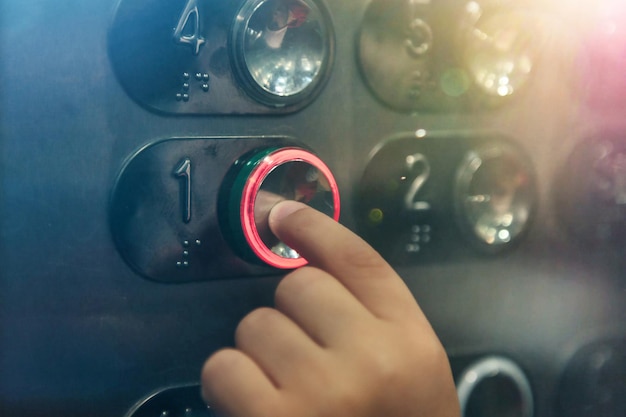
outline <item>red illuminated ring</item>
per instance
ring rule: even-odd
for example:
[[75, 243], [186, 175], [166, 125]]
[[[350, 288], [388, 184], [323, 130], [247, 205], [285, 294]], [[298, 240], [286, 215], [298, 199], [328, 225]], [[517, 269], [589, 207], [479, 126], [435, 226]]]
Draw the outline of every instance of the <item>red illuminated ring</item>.
[[254, 210], [257, 195], [264, 180], [276, 167], [289, 162], [304, 162], [316, 167], [326, 178], [330, 186], [333, 198], [333, 219], [338, 222], [340, 211], [340, 202], [338, 186], [330, 170], [321, 159], [309, 152], [298, 148], [281, 148], [265, 156], [252, 171], [246, 181], [243, 190], [240, 208], [240, 214], [241, 224], [244, 236], [249, 246], [258, 258], [271, 266], [282, 269], [293, 269], [306, 265], [308, 261], [303, 258], [284, 258], [272, 252], [262, 240], [258, 232], [255, 221]]

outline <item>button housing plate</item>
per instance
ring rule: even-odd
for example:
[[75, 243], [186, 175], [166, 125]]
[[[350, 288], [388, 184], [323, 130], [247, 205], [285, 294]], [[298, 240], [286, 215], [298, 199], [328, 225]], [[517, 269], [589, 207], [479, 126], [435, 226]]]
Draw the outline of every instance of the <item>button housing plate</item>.
[[218, 217], [218, 196], [220, 187], [228, 171], [239, 157], [254, 149], [272, 146], [294, 146], [296, 141], [281, 137], [258, 137], [254, 138], [186, 138], [165, 140], [147, 146], [139, 151], [128, 160], [117, 179], [111, 198], [110, 211], [111, 230], [118, 250], [133, 269], [144, 277], [163, 282], [183, 282], [230, 278], [244, 276], [259, 276], [273, 274], [277, 270], [264, 266], [254, 265], [244, 261], [234, 253], [225, 239]]

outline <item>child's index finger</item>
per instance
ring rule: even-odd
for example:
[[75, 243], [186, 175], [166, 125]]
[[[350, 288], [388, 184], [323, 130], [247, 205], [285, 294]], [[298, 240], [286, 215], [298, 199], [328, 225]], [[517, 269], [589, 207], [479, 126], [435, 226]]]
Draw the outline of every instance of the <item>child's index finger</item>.
[[396, 273], [378, 253], [359, 237], [329, 217], [303, 204], [292, 201], [285, 201], [276, 205], [269, 213], [269, 224], [272, 231], [280, 240], [295, 250], [313, 266], [322, 269], [336, 278], [367, 308], [375, 315], [381, 318], [397, 320], [415, 320], [415, 311], [421, 314], [411, 293]]

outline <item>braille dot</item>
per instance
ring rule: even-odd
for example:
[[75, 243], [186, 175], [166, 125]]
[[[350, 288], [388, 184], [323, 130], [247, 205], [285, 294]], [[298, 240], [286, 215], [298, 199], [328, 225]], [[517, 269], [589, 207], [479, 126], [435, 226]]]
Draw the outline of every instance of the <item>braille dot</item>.
[[189, 94], [185, 93], [184, 95], [183, 93], [183, 101], [187, 102], [188, 100], [189, 102]]
[[205, 84], [202, 85], [202, 88], [204, 92], [208, 92], [209, 90], [209, 85], [205, 83]]
[[197, 80], [199, 81], [202, 80], [202, 73], [199, 73], [199, 72], [195, 74], [196, 81]]
[[182, 262], [178, 261], [176, 264], [176, 266], [180, 268], [181, 266], [182, 268]]
[[182, 263], [183, 267], [189, 267], [189, 262], [187, 261], [185, 261]]
[[182, 87], [185, 91], [189, 90], [189, 83], [183, 83]]
[[411, 253], [415, 253], [419, 252], [421, 248], [420, 247], [418, 244], [407, 244], [405, 248], [406, 252]]
[[417, 87], [413, 88], [408, 91], [408, 97], [411, 99], [416, 99], [420, 98], [421, 94], [421, 89]]
[[189, 251], [185, 250], [184, 252], [183, 250], [183, 257], [185, 257], [189, 256]]
[[191, 75], [187, 72], [183, 73], [183, 79], [185, 80], [189, 80], [190, 76]]
[[188, 240], [186, 240], [182, 242], [182, 244], [184, 247], [188, 247], [190, 243]]
[[208, 73], [204, 73], [202, 76], [202, 78], [204, 81], [208, 81], [209, 79], [209, 75]]
[[195, 243], [197, 246], [201, 246], [201, 239], [200, 241], [199, 239], [195, 241]]
[[177, 101], [181, 101], [182, 99], [182, 95], [181, 93], [177, 93], [176, 95], [176, 99]]

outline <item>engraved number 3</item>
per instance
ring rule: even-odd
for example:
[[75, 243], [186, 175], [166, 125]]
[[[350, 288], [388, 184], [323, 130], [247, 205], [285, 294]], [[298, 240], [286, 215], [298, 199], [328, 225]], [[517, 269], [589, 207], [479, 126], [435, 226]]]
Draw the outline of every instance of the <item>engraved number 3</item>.
[[[174, 41], [177, 43], [190, 46], [194, 55], [198, 55], [201, 47], [205, 43], [205, 39], [200, 35], [200, 17], [198, 5], [198, 0], [187, 0], [185, 8], [180, 17], [174, 32]], [[190, 25], [190, 19], [192, 29], [191, 33], [185, 29]]]

